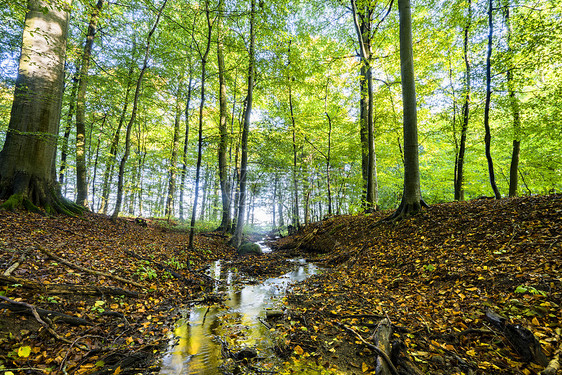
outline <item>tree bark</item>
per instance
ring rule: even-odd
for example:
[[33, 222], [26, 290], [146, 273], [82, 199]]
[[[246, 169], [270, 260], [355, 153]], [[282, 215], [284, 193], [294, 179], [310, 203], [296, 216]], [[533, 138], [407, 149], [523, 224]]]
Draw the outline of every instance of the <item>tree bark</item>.
[[417, 125], [417, 110], [412, 40], [411, 17], [411, 9], [409, 0], [399, 0], [400, 38], [400, 51], [403, 111], [404, 163], [404, 185], [401, 203], [399, 207], [394, 214], [389, 217], [390, 220], [400, 220], [406, 216], [414, 214], [420, 211], [426, 205], [421, 196], [419, 166], [418, 138]]
[[203, 148], [203, 120], [205, 100], [206, 67], [208, 55], [210, 50], [212, 33], [212, 28], [213, 26], [211, 21], [209, 5], [209, 1], [205, 1], [205, 9], [208, 29], [207, 32], [207, 42], [205, 51], [201, 55], [201, 89], [199, 113], [198, 144], [198, 153], [196, 169], [195, 190], [191, 217], [189, 243], [188, 248], [193, 250], [194, 242], [195, 226], [197, 210], [197, 204], [199, 192], [200, 176]]
[[3, 208], [12, 209], [23, 204], [27, 209], [38, 210], [37, 206], [44, 208], [48, 212], [80, 212], [82, 211], [62, 198], [55, 171], [57, 139], [61, 114], [62, 94], [67, 34], [71, 0], [62, 1], [56, 5], [44, 0], [29, 0], [23, 33], [21, 54], [10, 120], [4, 145], [0, 155], [0, 198], [8, 200], [3, 204]]
[[101, 11], [103, 6], [104, 0], [98, 0], [97, 4], [91, 15], [86, 40], [84, 47], [80, 72], [78, 79], [78, 87], [76, 105], [76, 177], [77, 189], [76, 204], [81, 206], [88, 207], [87, 171], [85, 149], [86, 142], [85, 131], [85, 101], [91, 56], [94, 40]]
[[488, 38], [488, 43], [486, 61], [486, 95], [484, 113], [485, 141], [485, 153], [487, 161], [490, 183], [496, 199], [501, 199], [501, 195], [496, 184], [494, 171], [493, 160], [491, 154], [491, 132], [489, 122], [489, 117], [491, 97], [491, 61], [493, 37], [493, 0], [489, 0], [488, 15], [488, 25], [489, 29]]
[[248, 88], [244, 113], [244, 124], [242, 133], [241, 150], [240, 183], [240, 190], [238, 214], [236, 229], [231, 241], [231, 244], [236, 247], [239, 247], [242, 241], [242, 237], [244, 226], [244, 217], [246, 201], [246, 187], [247, 175], [248, 153], [248, 140], [253, 100], [253, 93], [255, 69], [255, 0], [250, 0], [250, 34], [249, 55], [248, 78]]
[[222, 19], [221, 15], [224, 9], [224, 0], [219, 1], [218, 35], [217, 52], [219, 80], [219, 102], [220, 112], [219, 127], [220, 137], [218, 153], [218, 161], [222, 208], [222, 216], [220, 225], [218, 231], [225, 232], [231, 227], [231, 213], [230, 190], [228, 182], [228, 168], [226, 158], [227, 147], [228, 143], [227, 118], [227, 105], [225, 76], [224, 49], [223, 42]]
[[73, 119], [75, 112], [76, 98], [78, 87], [78, 78], [80, 69], [79, 65], [72, 79], [73, 83], [69, 100], [69, 110], [68, 108], [67, 118], [64, 135], [63, 136], [63, 142], [61, 152], [61, 156], [59, 172], [59, 183], [62, 187], [65, 183], [65, 176], [66, 170], [68, 166], [67, 162], [68, 148], [68, 144], [71, 131], [72, 127]]
[[514, 79], [513, 78], [513, 64], [512, 60], [513, 52], [511, 39], [512, 35], [512, 31], [510, 19], [509, 0], [506, 3], [505, 15], [507, 30], [508, 57], [509, 65], [507, 72], [507, 80], [508, 94], [513, 117], [513, 144], [510, 168], [509, 189], [509, 197], [513, 197], [517, 196], [518, 184], [518, 172], [521, 136], [521, 122], [519, 102], [516, 95]]
[[178, 81], [178, 88], [176, 98], [176, 104], [173, 137], [171, 151], [169, 174], [168, 181], [168, 189], [166, 205], [165, 215], [169, 222], [173, 213], [173, 208], [176, 190], [177, 161], [179, 146], [179, 139], [181, 116], [180, 98], [181, 88], [183, 84], [183, 78]]
[[164, 9], [168, 0], [164, 0], [164, 1], [159, 11], [155, 22], [147, 37], [147, 43], [145, 49], [144, 61], [137, 81], [130, 120], [127, 126], [126, 132], [124, 153], [119, 166], [118, 182], [116, 204], [114, 211], [112, 215], [112, 219], [116, 219], [121, 208], [123, 193], [123, 187], [125, 166], [130, 152], [130, 141], [132, 128], [136, 118], [143, 76], [148, 67], [148, 63], [150, 52], [151, 38], [157, 27]]
[[467, 0], [467, 5], [468, 15], [464, 30], [463, 52], [465, 67], [465, 100], [462, 111], [462, 120], [461, 135], [458, 154], [456, 160], [456, 170], [454, 188], [454, 199], [460, 201], [464, 200], [464, 166], [467, 134], [469, 123], [470, 97], [471, 93], [471, 66], [468, 51], [469, 34], [472, 21], [472, 15], [471, 0]]

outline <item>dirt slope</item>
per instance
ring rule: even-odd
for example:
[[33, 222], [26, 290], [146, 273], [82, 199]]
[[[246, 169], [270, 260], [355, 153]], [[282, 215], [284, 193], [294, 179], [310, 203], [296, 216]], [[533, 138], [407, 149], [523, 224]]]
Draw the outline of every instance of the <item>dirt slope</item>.
[[373, 373], [375, 356], [369, 348], [339, 324], [353, 329], [367, 340], [382, 317], [389, 317], [416, 363], [425, 374], [536, 374], [545, 367], [524, 360], [514, 349], [505, 336], [486, 319], [485, 313], [489, 309], [531, 330], [540, 342], [549, 361], [559, 352], [562, 310], [562, 195], [495, 200], [482, 200], [434, 205], [420, 215], [397, 223], [379, 223], [389, 212], [366, 215], [334, 217], [308, 226], [295, 236], [282, 239], [277, 246], [284, 248], [299, 248], [311, 254], [320, 254], [323, 263], [331, 270], [300, 285], [289, 298], [292, 325], [287, 330], [285, 343], [296, 359], [311, 358], [336, 373]]

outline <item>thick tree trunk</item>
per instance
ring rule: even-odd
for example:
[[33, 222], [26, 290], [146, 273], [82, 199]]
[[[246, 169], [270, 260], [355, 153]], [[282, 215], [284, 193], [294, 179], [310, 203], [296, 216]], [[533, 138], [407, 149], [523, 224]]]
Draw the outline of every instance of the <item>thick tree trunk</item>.
[[411, 9], [409, 0], [399, 0], [400, 36], [400, 53], [402, 88], [403, 110], [404, 162], [404, 184], [402, 200], [398, 209], [389, 219], [394, 220], [398, 220], [406, 216], [414, 214], [420, 211], [426, 205], [421, 196], [419, 168], [418, 136], [417, 129], [417, 111], [412, 40], [411, 17]]
[[198, 198], [199, 192], [200, 176], [203, 148], [203, 121], [205, 98], [206, 68], [208, 54], [210, 50], [212, 33], [212, 24], [210, 16], [209, 1], [205, 1], [205, 9], [207, 21], [207, 42], [205, 51], [201, 55], [201, 89], [199, 113], [198, 144], [198, 153], [196, 169], [195, 188], [194, 198], [190, 226], [189, 249], [193, 249], [194, 243], [195, 225], [196, 219]]
[[464, 166], [466, 146], [466, 141], [469, 122], [470, 97], [471, 93], [471, 67], [468, 52], [469, 34], [472, 21], [472, 15], [471, 0], [468, 0], [467, 4], [468, 16], [464, 31], [464, 39], [463, 52], [465, 67], [465, 100], [462, 111], [462, 120], [461, 135], [458, 153], [456, 160], [456, 170], [454, 188], [454, 199], [460, 201], [464, 200]]
[[86, 142], [85, 133], [85, 101], [91, 56], [94, 40], [100, 15], [104, 0], [98, 0], [97, 4], [91, 16], [82, 58], [80, 73], [78, 77], [78, 87], [76, 105], [76, 165], [77, 189], [76, 204], [81, 206], [88, 207], [87, 171], [85, 149]]
[[489, 117], [491, 97], [491, 61], [493, 38], [493, 0], [489, 0], [488, 15], [488, 24], [489, 30], [486, 63], [486, 95], [484, 113], [485, 141], [485, 153], [487, 161], [490, 183], [496, 199], [501, 199], [501, 195], [497, 186], [495, 178], [493, 162], [491, 154], [491, 132], [489, 122]]
[[142, 81], [144, 74], [148, 67], [148, 61], [150, 53], [151, 38], [157, 27], [164, 9], [167, 3], [167, 0], [164, 1], [159, 11], [155, 22], [147, 37], [147, 43], [145, 49], [144, 61], [137, 81], [130, 120], [127, 126], [126, 132], [124, 153], [120, 163], [119, 169], [116, 204], [112, 215], [112, 219], [117, 219], [121, 206], [123, 194], [124, 176], [125, 167], [130, 151], [130, 141], [132, 128], [136, 118], [137, 111], [140, 94], [140, 90], [142, 85]]
[[5, 208], [12, 209], [23, 203], [28, 209], [36, 209], [38, 205], [50, 213], [55, 211], [70, 213], [69, 209], [78, 209], [62, 198], [56, 179], [55, 162], [61, 110], [67, 33], [71, 0], [62, 1], [56, 5], [44, 0], [29, 0], [23, 33], [22, 48], [10, 120], [4, 145], [0, 155], [0, 199], [10, 198], [3, 204]]
[[222, 205], [222, 218], [218, 230], [225, 232], [231, 227], [231, 213], [230, 190], [228, 182], [228, 168], [226, 159], [226, 155], [228, 142], [227, 119], [227, 106], [224, 59], [223, 46], [223, 42], [221, 12], [224, 8], [224, 0], [219, 1], [219, 13], [218, 34], [217, 52], [219, 76], [219, 100], [220, 112], [219, 127], [220, 137], [218, 153], [218, 161], [220, 185]]
[[239, 247], [242, 241], [244, 225], [244, 217], [246, 201], [246, 187], [247, 175], [248, 153], [248, 139], [253, 100], [253, 93], [255, 69], [255, 29], [254, 25], [255, 17], [255, 0], [250, 0], [250, 34], [249, 55], [248, 78], [248, 89], [244, 114], [244, 123], [242, 135], [241, 148], [240, 185], [240, 190], [238, 214], [236, 229], [231, 241], [231, 244], [236, 247]]

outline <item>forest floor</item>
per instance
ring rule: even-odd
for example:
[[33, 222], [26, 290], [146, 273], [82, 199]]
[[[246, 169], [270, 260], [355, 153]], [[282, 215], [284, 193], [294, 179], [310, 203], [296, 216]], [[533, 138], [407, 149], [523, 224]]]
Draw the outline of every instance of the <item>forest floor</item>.
[[[147, 220], [147, 228], [127, 218], [114, 222], [104, 216], [88, 213], [78, 218], [0, 211], [0, 371], [6, 373], [116, 374], [157, 372], [162, 348], [168, 342], [181, 307], [196, 301], [213, 303], [213, 281], [203, 273], [206, 265], [216, 259], [228, 259], [241, 271], [259, 279], [286, 273], [286, 256], [305, 256], [326, 269], [323, 273], [295, 286], [286, 300], [287, 313], [276, 322], [280, 348], [295, 373], [361, 374], [374, 372], [376, 355], [371, 351], [369, 338], [382, 318], [388, 318], [416, 364], [424, 374], [536, 374], [545, 367], [523, 359], [510, 344], [506, 334], [493, 326], [484, 315], [488, 309], [507, 318], [508, 322], [528, 328], [539, 339], [548, 360], [560, 353], [562, 314], [562, 195], [543, 197], [475, 201], [434, 205], [415, 217], [396, 223], [380, 223], [390, 212], [333, 217], [307, 226], [295, 235], [278, 240], [275, 252], [259, 257], [238, 258], [223, 236], [211, 233], [196, 235], [194, 250], [187, 250], [188, 236], [156, 220]], [[44, 327], [23, 304], [67, 315], [44, 320]], [[13, 267], [9, 277], [2, 275]]]
[[[326, 368], [336, 368], [347, 374], [371, 373], [375, 368], [375, 354], [366, 343], [382, 318], [389, 318], [394, 328], [394, 338], [400, 338], [421, 372], [428, 374], [538, 374], [547, 363], [560, 355], [562, 340], [562, 195], [498, 200], [477, 200], [433, 205], [419, 215], [396, 223], [380, 223], [390, 212], [380, 212], [369, 215], [337, 216], [309, 225], [294, 236], [281, 239], [276, 246], [286, 249], [299, 249], [315, 255], [316, 261], [330, 268], [322, 276], [315, 276], [296, 286], [288, 298], [291, 326], [288, 330], [286, 342], [296, 356], [309, 357]], [[506, 323], [526, 327], [540, 342], [547, 361], [527, 361], [515, 349], [514, 340], [507, 330], [498, 329], [485, 315], [490, 310], [506, 318]]]

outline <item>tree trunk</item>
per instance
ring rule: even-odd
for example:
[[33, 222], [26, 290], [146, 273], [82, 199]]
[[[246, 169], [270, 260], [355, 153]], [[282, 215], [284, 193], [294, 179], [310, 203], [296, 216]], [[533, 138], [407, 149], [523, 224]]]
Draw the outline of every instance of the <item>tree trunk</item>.
[[491, 154], [491, 133], [489, 123], [489, 117], [491, 97], [491, 61], [493, 37], [493, 0], [489, 0], [488, 15], [488, 24], [489, 30], [486, 63], [486, 95], [484, 113], [485, 141], [485, 153], [487, 161], [489, 174], [490, 183], [496, 199], [501, 199], [501, 195], [496, 184], [494, 171], [493, 160]]
[[112, 217], [115, 220], [118, 216], [121, 206], [123, 194], [123, 186], [125, 166], [130, 152], [130, 141], [132, 128], [136, 117], [143, 76], [148, 67], [149, 53], [150, 55], [151, 38], [157, 27], [164, 9], [167, 3], [167, 0], [164, 1], [160, 9], [156, 20], [152, 28], [149, 32], [145, 49], [144, 61], [137, 81], [130, 120], [127, 126], [126, 132], [124, 153], [120, 163], [119, 169], [116, 204]]
[[59, 174], [59, 183], [62, 187], [65, 183], [65, 173], [68, 166], [67, 163], [68, 146], [70, 134], [72, 127], [73, 119], [75, 112], [76, 98], [78, 87], [78, 77], [80, 69], [79, 65], [72, 79], [73, 83], [69, 100], [69, 107], [67, 115], [67, 120], [63, 137], [63, 142], [61, 152], [61, 156]]
[[76, 106], [76, 177], [77, 189], [76, 204], [81, 206], [88, 207], [87, 169], [86, 164], [85, 146], [86, 142], [85, 135], [85, 101], [91, 56], [94, 40], [100, 15], [104, 0], [98, 0], [97, 4], [91, 16], [82, 58], [80, 73], [78, 77], [78, 86]]
[[173, 213], [173, 204], [174, 202], [176, 189], [177, 161], [179, 145], [179, 137], [181, 117], [180, 97], [181, 89], [180, 89], [183, 84], [183, 78], [178, 81], [178, 89], [176, 97], [176, 112], [174, 124], [174, 129], [170, 162], [168, 185], [168, 190], [165, 215], [169, 222]]
[[293, 216], [292, 220], [293, 224], [296, 228], [300, 228], [299, 209], [298, 179], [298, 149], [296, 141], [296, 121], [295, 121], [293, 104], [292, 95], [291, 82], [289, 82], [289, 100], [290, 112], [292, 124], [292, 131], [293, 153], [293, 169], [292, 167], [294, 197], [293, 208]]
[[518, 180], [518, 171], [521, 135], [521, 123], [519, 102], [515, 90], [515, 84], [513, 78], [513, 65], [512, 58], [513, 54], [511, 38], [512, 36], [512, 30], [510, 20], [509, 5], [509, 1], [507, 1], [505, 15], [507, 30], [507, 36], [508, 54], [509, 66], [507, 72], [507, 82], [508, 92], [513, 118], [513, 145], [510, 169], [509, 190], [509, 197], [513, 197], [517, 196]]
[[250, 127], [250, 122], [253, 100], [253, 94], [255, 67], [255, 29], [254, 25], [255, 15], [255, 0], [250, 0], [251, 7], [250, 12], [250, 36], [249, 55], [248, 78], [248, 89], [244, 114], [244, 123], [242, 135], [241, 147], [240, 186], [240, 190], [238, 214], [236, 229], [231, 241], [231, 244], [236, 247], [239, 247], [242, 241], [242, 237], [244, 226], [244, 219], [246, 195], [247, 168], [248, 160], [248, 138]]
[[[96, 184], [97, 174], [99, 159], [99, 153], [101, 145], [101, 138], [100, 136], [97, 140], [94, 163], [93, 167], [92, 188], [92, 200], [90, 209], [91, 209], [93, 213], [95, 210], [95, 205], [94, 207], [95, 202], [96, 192]], [[104, 114], [104, 115], [102, 124], [100, 128], [100, 133], [102, 133], [106, 123], [107, 117], [107, 113]]]
[[227, 110], [226, 86], [224, 72], [225, 72], [223, 46], [222, 23], [222, 18], [221, 14], [224, 9], [224, 0], [219, 1], [218, 35], [217, 52], [219, 76], [219, 100], [220, 112], [219, 127], [220, 137], [218, 153], [218, 163], [222, 205], [222, 219], [218, 231], [226, 232], [231, 226], [230, 188], [228, 182], [228, 168], [226, 158], [227, 147], [228, 143], [227, 120]]
[[117, 153], [120, 137], [121, 129], [124, 123], [127, 112], [130, 94], [133, 82], [132, 78], [134, 71], [134, 56], [137, 44], [133, 43], [131, 55], [131, 60], [127, 76], [126, 87], [126, 91], [123, 106], [117, 127], [113, 136], [110, 146], [110, 148], [103, 179], [103, 183], [101, 201], [101, 205], [99, 211], [105, 215], [107, 214], [110, 189], [110, 184], [113, 174], [114, 167], [116, 162]]
[[198, 153], [196, 169], [195, 190], [191, 217], [189, 243], [188, 248], [193, 250], [195, 224], [196, 220], [197, 204], [199, 192], [200, 176], [203, 148], [203, 119], [205, 99], [206, 67], [208, 54], [210, 50], [212, 33], [212, 24], [210, 16], [209, 1], [205, 1], [205, 9], [208, 29], [207, 32], [207, 42], [205, 52], [201, 56], [201, 92], [199, 112], [198, 146]]
[[182, 158], [181, 180], [180, 184], [179, 195], [179, 212], [180, 220], [184, 221], [184, 197], [185, 183], [187, 175], [187, 155], [189, 140], [189, 120], [190, 118], [189, 113], [190, 101], [191, 103], [192, 89], [193, 73], [190, 67], [190, 74], [188, 88], [187, 99], [185, 109], [185, 128], [183, 149]]
[[471, 67], [468, 52], [469, 33], [472, 21], [472, 15], [471, 0], [468, 0], [467, 4], [468, 16], [464, 31], [464, 44], [465, 80], [465, 100], [462, 111], [462, 122], [461, 135], [458, 153], [456, 160], [456, 170], [454, 188], [454, 199], [460, 201], [464, 200], [464, 166], [466, 146], [466, 141], [469, 122], [469, 113], [471, 89]]
[[388, 219], [395, 220], [400, 220], [406, 216], [414, 214], [420, 211], [426, 205], [421, 196], [419, 168], [418, 136], [417, 129], [417, 116], [415, 82], [412, 40], [411, 17], [411, 9], [409, 0], [399, 0], [400, 38], [400, 53], [402, 88], [403, 110], [404, 164], [404, 186], [401, 204], [394, 214]]
[[209, 188], [210, 173], [210, 169], [208, 165], [206, 165], [205, 168], [205, 175], [203, 185], [203, 193], [201, 205], [200, 219], [201, 221], [205, 221], [205, 217], [206, 213], [208, 198], [210, 187]]
[[77, 207], [63, 199], [60, 193], [60, 187], [57, 183], [55, 170], [57, 139], [61, 114], [62, 94], [67, 33], [71, 0], [62, 1], [56, 5], [44, 0], [29, 0], [23, 33], [21, 54], [9, 125], [4, 145], [0, 155], [0, 199], [8, 199], [2, 206], [10, 210], [22, 204], [28, 209], [37, 210], [37, 206], [42, 207], [48, 212], [82, 212]]

